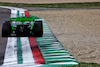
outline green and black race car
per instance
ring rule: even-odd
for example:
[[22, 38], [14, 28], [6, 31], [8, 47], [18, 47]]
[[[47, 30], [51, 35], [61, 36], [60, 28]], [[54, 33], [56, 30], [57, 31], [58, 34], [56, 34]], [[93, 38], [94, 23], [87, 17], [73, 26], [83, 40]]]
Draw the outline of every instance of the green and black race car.
[[18, 17], [20, 18], [9, 18], [9, 21], [4, 21], [6, 22], [2, 24], [2, 37], [12, 37], [10, 36], [19, 37], [24, 37], [22, 36], [27, 37], [31, 37], [29, 36], [36, 37], [42, 37], [43, 33], [43, 27], [42, 23], [43, 25], [42, 21], [36, 21], [34, 17], [27, 18], [23, 17]]

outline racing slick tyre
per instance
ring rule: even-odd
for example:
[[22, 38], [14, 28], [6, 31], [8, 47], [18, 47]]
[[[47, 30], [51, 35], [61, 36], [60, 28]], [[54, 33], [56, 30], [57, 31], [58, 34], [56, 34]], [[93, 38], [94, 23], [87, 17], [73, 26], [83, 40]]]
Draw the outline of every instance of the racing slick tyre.
[[43, 33], [43, 30], [42, 21], [35, 21], [33, 28], [33, 30], [32, 30], [34, 34], [34, 37], [42, 37]]
[[2, 37], [8, 37], [11, 33], [11, 26], [9, 21], [4, 21], [6, 22], [2, 24]]

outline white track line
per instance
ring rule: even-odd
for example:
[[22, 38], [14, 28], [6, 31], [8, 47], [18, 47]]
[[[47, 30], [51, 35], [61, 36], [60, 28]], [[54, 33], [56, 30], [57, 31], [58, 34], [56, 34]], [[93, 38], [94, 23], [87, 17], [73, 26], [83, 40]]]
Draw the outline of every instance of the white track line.
[[65, 58], [63, 57], [67, 58], [68, 57], [73, 58], [75, 57], [71, 56], [64, 55], [62, 56], [54, 56], [44, 57], [47, 58]]
[[13, 64], [17, 64], [17, 51], [16, 53], [17, 49], [16, 51], [17, 40], [16, 37], [9, 37], [8, 40], [6, 48], [5, 56], [4, 61], [4, 65]]
[[10, 66], [6, 65], [0, 66], [3, 67], [42, 67], [40, 66], [44, 67], [42, 65], [44, 64], [38, 64], [30, 63], [26, 64], [28, 63], [24, 64], [21, 64], [9, 65]]
[[14, 7], [2, 6], [0, 6], [2, 8], [10, 9], [11, 11], [11, 17], [17, 17], [17, 12], [19, 9], [20, 13], [20, 17], [22, 13], [25, 14], [24, 11], [26, 11], [26, 9]]
[[[77, 61], [74, 59], [70, 59], [72, 58], [68, 59], [70, 58], [66, 59], [50, 59], [46, 61], [66, 61], [68, 60]], [[61, 62], [59, 62], [59, 63], [60, 63]]]
[[0, 6], [2, 8], [4, 8], [14, 10], [21, 10], [25, 11], [26, 9], [14, 7], [2, 6]]
[[77, 65], [79, 64], [76, 62], [58, 62], [56, 63], [49, 63], [52, 64], [58, 64], [56, 65], [67, 64], [65, 65], [69, 64], [72, 65], [70, 64]]
[[22, 50], [24, 52], [22, 53], [23, 59], [23, 64], [26, 63], [34, 63], [35, 65], [35, 62], [33, 58], [32, 52], [30, 46], [28, 37], [21, 37]]

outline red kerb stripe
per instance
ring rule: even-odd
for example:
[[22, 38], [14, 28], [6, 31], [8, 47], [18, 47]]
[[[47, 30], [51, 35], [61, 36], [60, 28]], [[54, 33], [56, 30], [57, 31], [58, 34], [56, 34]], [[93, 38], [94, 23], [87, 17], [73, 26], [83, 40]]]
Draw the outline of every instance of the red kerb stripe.
[[28, 18], [29, 16], [29, 12], [27, 11], [29, 10], [25, 11], [25, 17]]
[[29, 37], [30, 46], [33, 54], [33, 58], [34, 58], [36, 64], [44, 64], [45, 63], [41, 53], [40, 52], [40, 51], [37, 44], [35, 37]]

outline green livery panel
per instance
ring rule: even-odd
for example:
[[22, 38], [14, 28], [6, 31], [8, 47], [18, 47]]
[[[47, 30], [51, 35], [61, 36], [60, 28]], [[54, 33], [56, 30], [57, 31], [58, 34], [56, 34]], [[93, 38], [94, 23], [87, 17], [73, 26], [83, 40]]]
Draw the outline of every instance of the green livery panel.
[[9, 18], [9, 21], [17, 21], [21, 22], [30, 21], [34, 21], [36, 19], [32, 17], [33, 18]]

